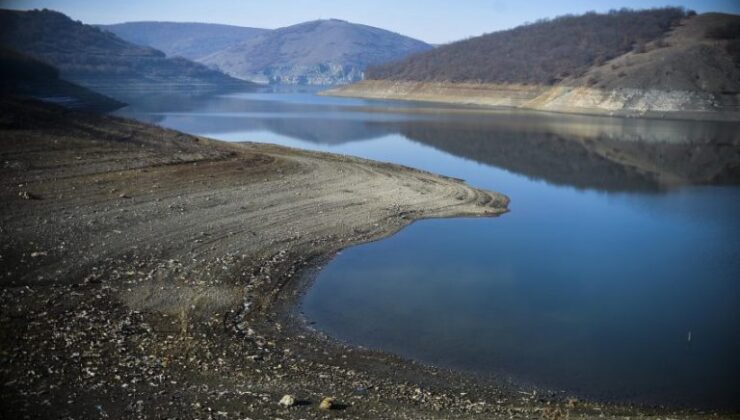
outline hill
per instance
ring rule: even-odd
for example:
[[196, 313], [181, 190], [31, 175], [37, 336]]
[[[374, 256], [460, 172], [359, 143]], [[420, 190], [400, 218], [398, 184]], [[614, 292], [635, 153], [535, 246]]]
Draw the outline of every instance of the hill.
[[199, 61], [238, 78], [268, 83], [327, 85], [361, 80], [365, 69], [369, 66], [400, 59], [414, 53], [430, 50], [431, 46], [420, 41], [378, 28], [333, 19], [313, 21], [274, 30], [252, 38], [240, 44], [203, 58]]
[[740, 93], [740, 16], [715, 13], [709, 13], [691, 17], [678, 26], [666, 36], [643, 45], [606, 63], [594, 66], [582, 75], [565, 80], [567, 84], [579, 86], [592, 86], [609, 89], [624, 88], [673, 90], [726, 93]]
[[27, 56], [5, 48], [0, 47], [0, 92], [3, 96], [10, 95], [28, 96], [48, 102], [55, 103], [69, 108], [105, 112], [117, 109], [125, 105], [115, 100], [59, 78], [59, 73], [56, 68]]
[[163, 52], [170, 57], [178, 56], [195, 60], [241, 43], [255, 36], [268, 32], [267, 29], [252, 28], [217, 24], [195, 23], [161, 22], [130, 22], [118, 24], [97, 26], [113, 33], [122, 39], [135, 44], [155, 48]]
[[565, 16], [465, 40], [442, 46], [426, 53], [412, 56], [398, 62], [372, 67], [367, 72], [367, 79], [461, 82], [553, 84], [571, 75], [581, 75], [593, 65], [602, 63], [628, 52], [662, 36], [686, 16], [686, 12], [675, 7], [642, 11], [621, 10], [603, 14], [590, 13], [579, 16]]
[[740, 119], [740, 16], [714, 13], [698, 15], [674, 7], [641, 11], [622, 10], [603, 14], [590, 13], [580, 16], [566, 16], [450, 44], [397, 62], [370, 68], [367, 73], [367, 81], [332, 93], [337, 95], [438, 101], [495, 106], [508, 106], [564, 112], [653, 115], [660, 116], [671, 113], [700, 118]]
[[28, 55], [59, 69], [61, 78], [124, 101], [129, 98], [156, 90], [180, 89], [192, 93], [202, 93], [240, 87], [245, 88], [248, 84], [196, 63], [183, 58], [168, 58], [161, 51], [132, 44], [121, 39], [109, 32], [75, 21], [60, 13], [47, 10], [17, 11], [0, 10], [0, 44]]

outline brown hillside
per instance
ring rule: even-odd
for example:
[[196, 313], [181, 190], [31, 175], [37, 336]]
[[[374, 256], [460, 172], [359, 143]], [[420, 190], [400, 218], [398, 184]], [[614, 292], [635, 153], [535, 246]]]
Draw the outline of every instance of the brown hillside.
[[646, 44], [644, 49], [627, 53], [588, 71], [584, 76], [564, 81], [563, 84], [611, 89], [628, 88], [668, 90], [697, 91], [728, 94], [740, 94], [740, 16], [715, 13], [708, 13], [687, 18], [665, 38]]

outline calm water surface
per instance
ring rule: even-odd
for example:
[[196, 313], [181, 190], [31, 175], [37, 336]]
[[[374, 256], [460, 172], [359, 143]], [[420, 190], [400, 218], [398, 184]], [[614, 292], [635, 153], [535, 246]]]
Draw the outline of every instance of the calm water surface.
[[120, 114], [196, 134], [233, 141], [249, 140], [354, 155], [412, 166], [463, 179], [475, 186], [502, 192], [511, 198], [510, 212], [498, 218], [418, 221], [391, 238], [345, 250], [322, 271], [302, 302], [302, 311], [321, 330], [339, 339], [446, 367], [491, 375], [518, 383], [594, 398], [703, 407], [740, 408], [740, 187], [691, 185], [736, 179], [738, 174], [719, 165], [738, 156], [739, 125], [727, 124], [565, 116], [512, 112], [482, 114], [430, 105], [317, 97], [309, 93], [242, 93], [190, 100], [159, 98], [121, 110]]

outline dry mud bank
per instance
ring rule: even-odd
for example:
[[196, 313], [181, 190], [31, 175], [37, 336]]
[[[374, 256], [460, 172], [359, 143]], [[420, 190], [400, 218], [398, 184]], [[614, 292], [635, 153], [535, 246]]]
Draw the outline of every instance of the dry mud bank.
[[[576, 418], [666, 415], [663, 411], [577, 402], [562, 394], [525, 391], [499, 381], [471, 377], [419, 365], [389, 355], [339, 344], [311, 330], [295, 309], [295, 302], [317, 268], [341, 248], [390, 235], [417, 218], [496, 215], [505, 211], [509, 199], [501, 195], [472, 188], [459, 181], [399, 166], [259, 144], [227, 144], [121, 119], [88, 115], [21, 100], [0, 101], [0, 245], [0, 386], [3, 418], [368, 418]], [[333, 410], [321, 410], [318, 403], [326, 396], [337, 397]], [[277, 405], [285, 393], [297, 397], [293, 407]], [[680, 412], [674, 415], [704, 417]]]
[[740, 94], [724, 95], [692, 91], [626, 88], [603, 89], [580, 86], [549, 86], [430, 82], [364, 80], [358, 83], [328, 90], [321, 94], [330, 96], [419, 101], [491, 107], [507, 107], [552, 112], [595, 115], [603, 115], [731, 121], [740, 120]]

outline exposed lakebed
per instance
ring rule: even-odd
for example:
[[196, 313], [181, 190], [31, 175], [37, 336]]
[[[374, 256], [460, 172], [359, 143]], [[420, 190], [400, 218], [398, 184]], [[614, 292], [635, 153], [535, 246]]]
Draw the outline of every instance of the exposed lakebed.
[[684, 405], [695, 407], [738, 408], [740, 378], [740, 187], [724, 185], [737, 180], [738, 124], [567, 116], [514, 112], [477, 113], [465, 108], [319, 97], [303, 92], [243, 94], [175, 101], [164, 97], [124, 109], [119, 113], [186, 132], [232, 141], [251, 140], [346, 154], [403, 164], [466, 180], [471, 185], [504, 193], [511, 198], [510, 213], [495, 219], [447, 219], [419, 221], [388, 239], [346, 250], [322, 270], [302, 301], [302, 310], [316, 328], [340, 340], [387, 351], [435, 365], [505, 378], [521, 384], [565, 391], [570, 394], [611, 400]]

